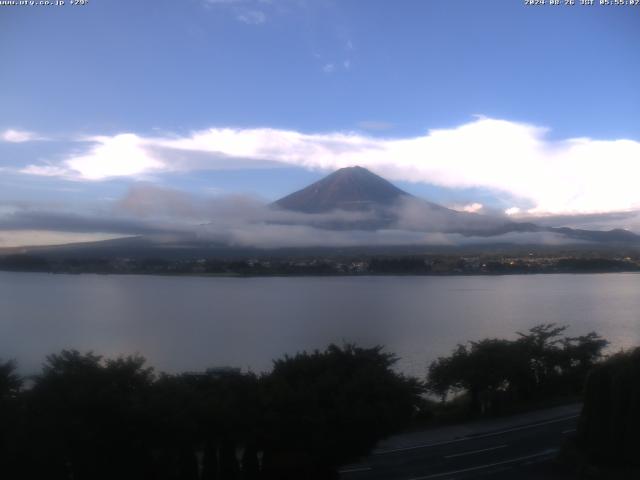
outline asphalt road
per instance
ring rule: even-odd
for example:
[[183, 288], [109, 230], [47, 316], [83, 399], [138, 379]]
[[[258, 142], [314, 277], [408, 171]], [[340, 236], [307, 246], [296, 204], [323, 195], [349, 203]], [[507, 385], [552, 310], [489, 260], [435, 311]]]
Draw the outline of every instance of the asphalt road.
[[556, 455], [566, 438], [574, 432], [577, 424], [577, 414], [479, 434], [440, 442], [414, 445], [400, 448], [377, 451], [360, 464], [341, 469], [341, 478], [347, 480], [424, 480], [435, 479], [439, 480], [473, 478], [508, 479], [519, 479], [550, 478], [549, 464]]

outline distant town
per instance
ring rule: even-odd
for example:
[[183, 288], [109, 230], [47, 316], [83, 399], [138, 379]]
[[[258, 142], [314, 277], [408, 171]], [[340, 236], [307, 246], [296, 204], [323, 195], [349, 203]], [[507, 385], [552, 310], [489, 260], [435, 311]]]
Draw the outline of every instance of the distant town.
[[451, 254], [351, 256], [334, 255], [299, 257], [264, 256], [253, 258], [222, 259], [218, 258], [171, 259], [153, 258], [80, 258], [54, 259], [25, 254], [14, 254], [0, 257], [0, 270], [66, 273], [192, 275], [233, 276], [340, 276], [373, 275], [467, 275], [612, 272], [629, 272], [640, 271], [640, 253], [625, 255], [606, 254], [601, 252], [586, 252], [554, 254], [547, 253], [455, 255]]

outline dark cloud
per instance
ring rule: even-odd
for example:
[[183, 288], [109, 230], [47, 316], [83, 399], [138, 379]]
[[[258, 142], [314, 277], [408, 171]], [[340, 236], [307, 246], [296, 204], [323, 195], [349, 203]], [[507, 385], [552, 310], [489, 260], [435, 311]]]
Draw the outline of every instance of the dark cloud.
[[623, 212], [619, 212], [571, 215], [561, 215], [533, 217], [526, 217], [527, 220], [544, 226], [555, 227], [588, 228], [599, 230], [624, 227], [633, 230], [640, 230], [640, 213], [637, 211], [627, 211]]
[[140, 235], [176, 231], [176, 229], [155, 226], [136, 219], [112, 217], [92, 217], [69, 213], [40, 210], [20, 210], [4, 216], [0, 216], [0, 230], [41, 230], [61, 232], [84, 233], [110, 233], [126, 235]]
[[[336, 246], [436, 245], [448, 246], [496, 243], [560, 245], [577, 242], [558, 233], [546, 231], [514, 231], [500, 230], [509, 221], [502, 217], [457, 212], [414, 198], [408, 198], [388, 208], [371, 211], [339, 211], [317, 214], [311, 214], [282, 210], [254, 197], [240, 195], [213, 197], [201, 197], [151, 184], [136, 184], [109, 210], [83, 215], [31, 206], [23, 208], [14, 206], [4, 215], [0, 214], [0, 230], [37, 230], [61, 232], [119, 234], [125, 236], [170, 234], [170, 238], [175, 239], [175, 235], [238, 246], [266, 248]], [[590, 220], [603, 220], [599, 217]]]
[[300, 224], [326, 227], [335, 223], [352, 224], [373, 218], [374, 212], [353, 212], [339, 211], [317, 214], [308, 214], [278, 209], [259, 198], [246, 195], [228, 195], [213, 197], [201, 197], [176, 190], [159, 187], [151, 184], [139, 184], [132, 187], [124, 197], [116, 203], [115, 210], [120, 213], [144, 218], [192, 220], [202, 223], [220, 224], [253, 223]]

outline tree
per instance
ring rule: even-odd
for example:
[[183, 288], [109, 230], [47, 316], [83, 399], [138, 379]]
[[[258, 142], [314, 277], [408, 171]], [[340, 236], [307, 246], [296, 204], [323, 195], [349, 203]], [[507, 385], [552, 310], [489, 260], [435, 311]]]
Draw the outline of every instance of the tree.
[[[640, 447], [640, 347], [629, 352], [618, 353], [593, 369], [589, 374], [586, 384], [583, 407], [578, 428], [578, 444], [587, 455], [590, 461], [594, 463], [614, 466], [618, 468], [631, 467], [640, 468], [640, 458], [638, 454]], [[627, 478], [636, 478], [634, 475]]]
[[348, 344], [341, 347], [332, 344], [324, 351], [306, 352], [275, 361], [272, 373], [262, 379], [266, 410], [263, 444], [264, 450], [264, 464], [266, 478], [336, 478], [336, 467], [368, 453], [381, 438], [398, 430], [413, 417], [424, 387], [416, 380], [405, 377], [392, 369], [397, 357], [382, 351], [382, 347], [361, 348]]
[[16, 363], [13, 361], [0, 361], [0, 477], [11, 478], [18, 470], [19, 463], [17, 445], [21, 432], [19, 416], [20, 409], [19, 396], [23, 382], [22, 378], [16, 373]]
[[515, 340], [488, 339], [457, 346], [450, 356], [439, 358], [429, 366], [427, 387], [430, 392], [441, 397], [443, 403], [449, 394], [465, 393], [468, 397], [470, 414], [478, 414], [500, 410], [503, 406], [542, 397], [580, 392], [588, 371], [602, 357], [602, 351], [609, 343], [594, 332], [578, 337], [561, 337], [567, 327], [550, 323], [535, 326], [524, 333], [518, 332], [519, 337]]
[[548, 323], [535, 326], [528, 330], [528, 333], [516, 332], [520, 336], [519, 342], [529, 359], [531, 377], [530, 379], [531, 383], [530, 387], [534, 390], [538, 390], [545, 387], [555, 377], [561, 373], [558, 368], [562, 362], [562, 352], [559, 346], [562, 342], [561, 336], [566, 330], [568, 326], [558, 326], [554, 323]]
[[582, 336], [564, 338], [561, 343], [562, 347], [561, 368], [569, 375], [573, 377], [570, 381], [574, 385], [582, 387], [582, 384], [586, 378], [588, 373], [603, 357], [602, 352], [610, 343], [601, 337], [594, 331]]
[[243, 374], [238, 371], [214, 369], [202, 373], [161, 376], [154, 386], [151, 407], [154, 418], [158, 419], [154, 445], [166, 463], [161, 470], [175, 472], [170, 478], [184, 478], [186, 466], [195, 462], [206, 479], [220, 478], [231, 479], [238, 478], [241, 467], [236, 456], [236, 448], [242, 448], [245, 453], [242, 468], [255, 474], [256, 444], [260, 422], [260, 402], [257, 377], [252, 374]]
[[486, 339], [476, 342], [469, 342], [469, 345], [458, 345], [450, 357], [441, 357], [430, 365], [427, 384], [430, 391], [440, 396], [444, 401], [448, 393], [456, 393], [462, 391], [468, 393], [470, 402], [470, 413], [475, 414], [484, 413], [494, 408], [498, 397], [505, 392], [512, 391], [514, 386], [518, 384], [522, 372], [526, 370], [526, 359], [514, 343], [506, 340], [492, 339]]
[[11, 360], [7, 361], [0, 361], [0, 402], [15, 398], [19, 392], [23, 384], [23, 380], [16, 372], [16, 362]]
[[72, 350], [65, 350], [58, 354], [48, 356], [41, 374], [35, 378], [35, 383], [27, 398], [29, 428], [33, 438], [31, 448], [33, 457], [28, 464], [34, 477], [87, 479], [128, 478], [143, 478], [146, 473], [148, 451], [144, 448], [148, 441], [149, 424], [145, 406], [145, 399], [153, 378], [152, 369], [145, 367], [143, 357], [129, 357], [103, 362], [101, 357], [90, 352], [85, 354]]

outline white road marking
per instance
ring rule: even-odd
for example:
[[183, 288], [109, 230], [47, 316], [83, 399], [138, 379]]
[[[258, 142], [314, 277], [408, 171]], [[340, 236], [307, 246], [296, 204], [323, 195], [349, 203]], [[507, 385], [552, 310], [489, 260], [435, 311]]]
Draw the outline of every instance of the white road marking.
[[562, 434], [566, 434], [571, 433], [576, 431], [575, 427], [574, 429], [569, 429], [562, 431]]
[[443, 477], [480, 470], [522, 461], [549, 455], [558, 451], [557, 449], [549, 449], [539, 453], [515, 458], [493, 463], [452, 471], [412, 478], [409, 480], [424, 480]]
[[505, 445], [500, 445], [498, 446], [481, 449], [470, 451], [454, 454], [448, 455], [444, 457], [446, 459], [459, 457], [469, 455], [495, 450], [507, 447], [506, 443]]
[[567, 417], [541, 422], [511, 428], [495, 432], [477, 435], [468, 436], [446, 441], [422, 444], [411, 446], [379, 451], [372, 453], [373, 456], [407, 451], [444, 445], [477, 439], [500, 435], [512, 432], [560, 422], [580, 417], [577, 415], [573, 415]]

